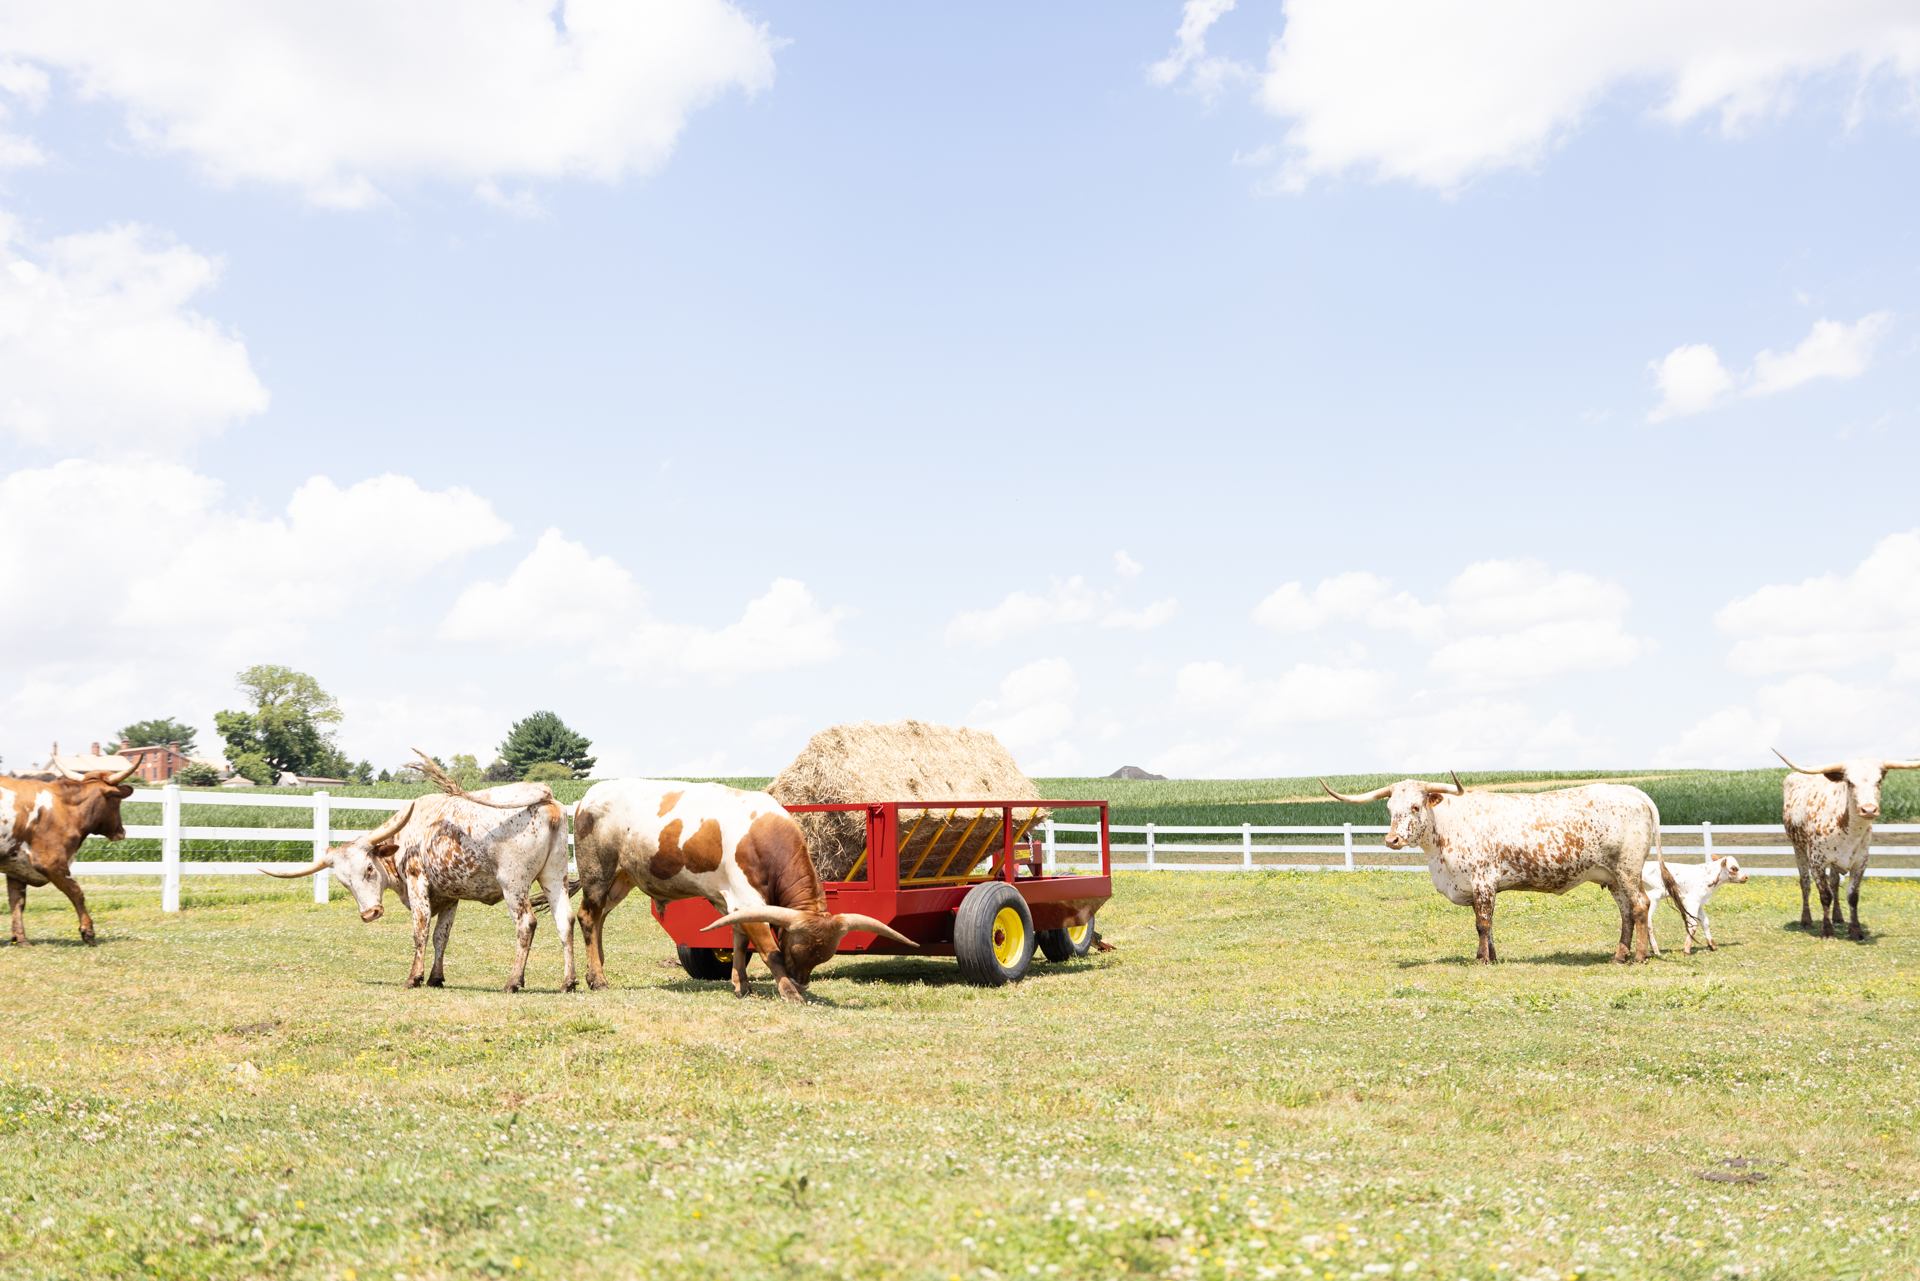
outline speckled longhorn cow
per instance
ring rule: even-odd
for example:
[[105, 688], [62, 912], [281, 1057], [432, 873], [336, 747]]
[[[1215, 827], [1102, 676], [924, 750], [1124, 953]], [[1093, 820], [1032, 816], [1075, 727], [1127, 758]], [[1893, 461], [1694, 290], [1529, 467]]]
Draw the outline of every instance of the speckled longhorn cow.
[[305, 870], [267, 873], [291, 879], [331, 868], [356, 900], [363, 921], [371, 923], [383, 916], [385, 891], [395, 889], [412, 916], [415, 952], [407, 987], [421, 985], [430, 920], [435, 917], [433, 970], [424, 980], [436, 988], [444, 983], [444, 956], [459, 902], [506, 903], [517, 930], [517, 954], [504, 991], [511, 993], [521, 988], [537, 924], [530, 891], [536, 881], [545, 889], [563, 950], [565, 992], [577, 987], [567, 882], [567, 833], [564, 812], [544, 783], [515, 783], [469, 793], [420, 796], [378, 828], [334, 848]]
[[1354, 804], [1387, 798], [1392, 825], [1384, 843], [1394, 851], [1416, 844], [1428, 854], [1430, 878], [1436, 890], [1454, 904], [1474, 907], [1481, 963], [1498, 960], [1491, 934], [1495, 895], [1512, 890], [1560, 894], [1589, 881], [1611, 891], [1620, 910], [1621, 934], [1614, 961], [1645, 961], [1649, 944], [1648, 905], [1641, 874], [1648, 853], [1658, 856], [1662, 879], [1678, 906], [1683, 901], [1662, 856], [1657, 806], [1644, 792], [1628, 786], [1599, 784], [1535, 794], [1514, 795], [1467, 791], [1455, 775], [1452, 786], [1409, 779], [1363, 795], [1345, 796], [1322, 784], [1335, 798]]
[[813, 969], [834, 954], [846, 933], [863, 930], [913, 945], [913, 940], [862, 914], [831, 914], [799, 825], [772, 796], [714, 784], [628, 779], [596, 783], [575, 807], [575, 842], [581, 894], [579, 915], [586, 942], [588, 983], [597, 990], [605, 987], [603, 939], [606, 915], [634, 889], [659, 902], [698, 897], [709, 901], [723, 916], [708, 929], [732, 926], [732, 986], [739, 997], [749, 995], [747, 943], [765, 960], [784, 999], [801, 1002]]
[[6, 875], [14, 944], [29, 947], [24, 925], [24, 907], [27, 888], [52, 884], [68, 898], [77, 913], [81, 940], [89, 945], [95, 941], [94, 923], [86, 906], [84, 893], [69, 872], [73, 856], [88, 835], [101, 835], [114, 842], [126, 839], [120, 813], [120, 802], [134, 791], [123, 783], [135, 767], [122, 772], [94, 771], [48, 781], [0, 777], [0, 871]]
[[1888, 771], [1920, 768], [1920, 761], [1892, 761], [1870, 758], [1838, 762], [1816, 769], [1801, 769], [1775, 750], [1790, 769], [1783, 782], [1783, 822], [1794, 849], [1803, 898], [1802, 928], [1811, 931], [1810, 882], [1817, 886], [1822, 907], [1821, 934], [1829, 939], [1843, 919], [1839, 887], [1842, 874], [1850, 876], [1847, 899], [1850, 915], [1849, 938], [1860, 941], [1865, 935], [1858, 916], [1859, 888], [1867, 866], [1873, 821], [1880, 816], [1880, 787]]

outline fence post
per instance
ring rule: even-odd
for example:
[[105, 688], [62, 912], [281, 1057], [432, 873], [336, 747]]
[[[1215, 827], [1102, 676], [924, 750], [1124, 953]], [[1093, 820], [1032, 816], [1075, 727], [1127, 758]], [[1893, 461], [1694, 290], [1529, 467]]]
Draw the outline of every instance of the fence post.
[[1054, 874], [1057, 860], [1057, 852], [1053, 819], [1049, 817], [1043, 821], [1044, 865], [1048, 875]]
[[1252, 840], [1251, 823], [1242, 824], [1242, 835], [1243, 867], [1250, 870], [1253, 866], [1252, 857]]
[[181, 805], [179, 785], [169, 783], [162, 788], [162, 912], [178, 912], [180, 908]]
[[1713, 838], [1711, 821], [1701, 823], [1705, 855], [1703, 861], [1711, 861], [1713, 857]]
[[1156, 856], [1154, 834], [1154, 825], [1150, 822], [1145, 825], [1146, 861], [1146, 867], [1151, 870], [1156, 866]]
[[1344, 842], [1345, 870], [1350, 872], [1355, 871], [1353, 849], [1353, 825], [1349, 822], [1344, 825]]
[[[330, 845], [330, 794], [324, 790], [313, 793], [313, 856], [316, 861], [325, 856]], [[314, 903], [327, 904], [330, 895], [329, 870], [324, 868], [314, 874]]]

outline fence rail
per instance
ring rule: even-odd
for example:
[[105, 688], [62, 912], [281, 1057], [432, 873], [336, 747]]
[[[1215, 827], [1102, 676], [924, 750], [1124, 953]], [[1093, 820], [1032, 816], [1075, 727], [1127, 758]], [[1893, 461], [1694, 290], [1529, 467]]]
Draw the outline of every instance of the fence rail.
[[[310, 841], [314, 860], [333, 842], [352, 839], [366, 829], [333, 828], [333, 812], [352, 809], [394, 812], [408, 804], [406, 800], [336, 797], [324, 791], [298, 796], [237, 796], [229, 793], [197, 794], [173, 785], [160, 788], [161, 824], [126, 826], [128, 838], [158, 838], [162, 856], [156, 861], [76, 861], [71, 868], [75, 877], [159, 877], [163, 911], [178, 911], [182, 876], [251, 875], [262, 866], [283, 872], [303, 868], [307, 862], [183, 862], [182, 843], [197, 840], [275, 844]], [[1356, 843], [1356, 838], [1385, 836], [1388, 827], [1346, 824], [1317, 826], [1165, 826], [1110, 824], [1112, 854], [1144, 854], [1141, 863], [1112, 863], [1113, 871], [1374, 871], [1425, 872], [1427, 865], [1421, 850], [1394, 851], [1379, 843]], [[182, 808], [194, 805], [309, 809], [312, 823], [305, 827], [190, 827], [182, 824]], [[1043, 823], [1044, 858], [1049, 869], [1098, 870], [1099, 825], [1047, 821]], [[1782, 825], [1706, 824], [1661, 826], [1662, 836], [1698, 836], [1699, 842], [1667, 847], [1669, 855], [1715, 850], [1715, 835], [1786, 837]], [[1740, 845], [1724, 848], [1739, 855], [1749, 876], [1796, 876], [1793, 866], [1748, 865], [1746, 859], [1792, 856], [1791, 845]], [[1920, 858], [1920, 845], [1875, 845], [1873, 858]], [[1920, 836], [1920, 824], [1875, 824], [1875, 836]], [[1920, 877], [1920, 867], [1882, 867], [1869, 867], [1871, 877]], [[331, 877], [325, 869], [314, 875], [314, 901], [328, 902]], [[1263, 861], [1255, 856], [1320, 855], [1323, 862]], [[1270, 838], [1334, 837], [1316, 842]], [[1121, 843], [1125, 836], [1141, 836], [1139, 843]], [[1093, 861], [1072, 861], [1083, 850]]]

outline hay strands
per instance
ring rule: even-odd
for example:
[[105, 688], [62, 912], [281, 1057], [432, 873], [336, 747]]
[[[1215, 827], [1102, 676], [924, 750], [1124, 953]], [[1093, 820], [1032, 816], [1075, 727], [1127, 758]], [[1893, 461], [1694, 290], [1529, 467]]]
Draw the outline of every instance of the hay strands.
[[542, 802], [536, 801], [513, 804], [495, 801], [467, 791], [453, 779], [430, 757], [416, 748], [415, 753], [420, 759], [419, 769], [432, 782], [441, 788], [445, 793], [474, 803], [499, 809], [520, 810]]

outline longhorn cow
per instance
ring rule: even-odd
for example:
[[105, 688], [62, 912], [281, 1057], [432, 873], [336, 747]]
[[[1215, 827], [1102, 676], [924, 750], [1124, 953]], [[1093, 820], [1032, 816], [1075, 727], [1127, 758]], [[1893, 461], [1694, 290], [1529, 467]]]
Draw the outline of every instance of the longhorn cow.
[[1386, 798], [1392, 823], [1384, 843], [1394, 851], [1418, 844], [1428, 855], [1428, 868], [1435, 890], [1455, 904], [1474, 908], [1481, 963], [1498, 961], [1491, 935], [1495, 896], [1506, 889], [1561, 894], [1582, 883], [1593, 882], [1608, 888], [1620, 909], [1621, 931], [1614, 961], [1645, 961], [1649, 944], [1648, 903], [1642, 884], [1643, 863], [1650, 852], [1660, 859], [1661, 877], [1678, 904], [1683, 902], [1661, 852], [1658, 809], [1648, 795], [1633, 787], [1599, 784], [1523, 796], [1468, 791], [1455, 774], [1451, 785], [1408, 779], [1362, 795], [1343, 795], [1321, 784], [1335, 798], [1355, 805]]
[[1881, 785], [1889, 771], [1920, 768], [1920, 761], [1895, 761], [1867, 758], [1836, 762], [1813, 770], [1796, 766], [1775, 749], [1790, 771], [1783, 780], [1783, 822], [1794, 850], [1803, 898], [1802, 928], [1811, 932], [1810, 883], [1817, 886], [1822, 907], [1821, 934], [1829, 939], [1843, 920], [1839, 886], [1843, 874], [1850, 876], [1847, 899], [1850, 914], [1849, 937], [1857, 941], [1865, 936], [1858, 914], [1859, 889], [1866, 869], [1874, 820], [1880, 816]]
[[27, 888], [52, 884], [68, 897], [78, 916], [80, 938], [87, 944], [95, 943], [95, 929], [81, 888], [69, 873], [73, 857], [88, 835], [99, 835], [116, 842], [126, 839], [119, 806], [135, 789], [123, 783], [136, 766], [117, 773], [101, 770], [78, 774], [57, 765], [58, 779], [32, 781], [0, 776], [0, 871], [6, 875], [14, 944], [29, 947], [24, 926], [24, 908]]

